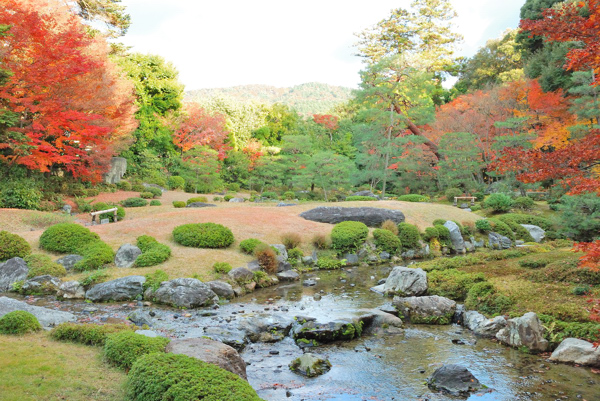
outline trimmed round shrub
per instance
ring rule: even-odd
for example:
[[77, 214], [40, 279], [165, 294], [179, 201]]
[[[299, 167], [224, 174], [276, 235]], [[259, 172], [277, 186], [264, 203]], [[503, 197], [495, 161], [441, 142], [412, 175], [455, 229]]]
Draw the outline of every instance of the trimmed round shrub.
[[154, 198], [158, 198], [162, 196], [163, 193], [161, 189], [153, 187], [147, 187], [146, 190], [146, 192], [148, 192], [152, 193]]
[[261, 196], [262, 198], [275, 199], [275, 200], [279, 198], [278, 197], [277, 193], [273, 192], [263, 192]]
[[366, 196], [347, 196], [345, 199], [345, 201], [377, 201], [378, 199], [374, 197]]
[[475, 226], [480, 232], [487, 233], [491, 231], [492, 230], [492, 226], [488, 220], [486, 219], [480, 219], [475, 222]]
[[42, 198], [42, 194], [40, 190], [30, 183], [32, 182], [22, 181], [3, 182], [3, 187], [0, 193], [0, 207], [3, 208], [31, 209], [32, 210], [39, 209]]
[[400, 223], [398, 226], [398, 236], [402, 245], [403, 249], [420, 249], [420, 241], [421, 237], [417, 226], [406, 223]]
[[472, 310], [477, 310], [485, 314], [491, 315], [495, 315], [507, 312], [513, 303], [509, 297], [498, 293], [495, 287], [490, 282], [484, 281], [474, 284], [469, 290], [465, 302], [465, 308]]
[[332, 248], [342, 253], [355, 251], [357, 249], [364, 243], [367, 238], [369, 231], [367, 226], [363, 222], [346, 221], [337, 224], [333, 227], [331, 234]]
[[234, 236], [230, 229], [222, 225], [214, 223], [200, 223], [198, 224], [187, 224], [176, 227], [173, 231], [173, 236], [176, 243], [186, 246], [201, 248], [225, 248], [230, 246], [234, 241]]
[[524, 240], [526, 242], [535, 242], [535, 241], [527, 229], [519, 224], [518, 224], [511, 220], [503, 220], [497, 219], [506, 224], [511, 230], [514, 234], [516, 239]]
[[377, 248], [381, 250], [389, 253], [393, 255], [398, 253], [402, 249], [402, 244], [399, 238], [390, 231], [382, 229], [375, 229], [373, 232], [374, 241]]
[[285, 233], [280, 236], [283, 245], [288, 249], [292, 249], [298, 247], [301, 243], [301, 238], [300, 234], [296, 233]]
[[25, 311], [12, 311], [0, 318], [0, 334], [21, 335], [38, 331], [42, 328], [36, 317], [30, 313]]
[[445, 196], [448, 202], [454, 202], [454, 198], [457, 197], [463, 196], [463, 191], [457, 188], [450, 188], [445, 191]]
[[501, 193], [494, 193], [489, 196], [484, 202], [484, 207], [492, 210], [497, 213], [504, 212], [508, 212], [513, 206], [513, 200], [508, 195]]
[[136, 245], [139, 247], [142, 252], [146, 252], [150, 250], [154, 245], [158, 243], [158, 242], [154, 237], [147, 235], [143, 235], [136, 238]]
[[432, 222], [433, 226], [441, 225], [443, 226], [446, 222], [448, 220], [442, 219], [436, 219]]
[[114, 259], [114, 252], [110, 246], [99, 240], [89, 243], [78, 249], [77, 253], [84, 257], [73, 266], [73, 270], [81, 272], [82, 271], [96, 270], [107, 264], [112, 263]]
[[476, 205], [471, 205], [470, 208], [472, 212], [475, 212], [481, 210], [481, 206], [478, 204], [474, 204]]
[[136, 327], [125, 324], [109, 324], [101, 325], [89, 323], [83, 324], [67, 322], [56, 326], [50, 333], [51, 338], [58, 341], [66, 341], [88, 345], [103, 345], [107, 337], [112, 334], [127, 331], [133, 331]]
[[75, 253], [84, 246], [93, 242], [99, 241], [99, 236], [95, 233], [92, 232], [87, 228], [78, 224], [72, 223], [60, 223], [52, 226], [44, 231], [39, 240], [41, 248], [48, 251], [63, 253]]
[[147, 205], [148, 203], [145, 199], [133, 197], [134, 198], [129, 198], [123, 201], [122, 202], [122, 206], [125, 207], [142, 207]]
[[23, 238], [18, 235], [11, 233], [7, 231], [0, 231], [0, 262], [16, 257], [20, 257], [23, 258], [31, 253], [31, 248], [28, 242]]
[[153, 353], [161, 353], [165, 351], [165, 348], [170, 341], [169, 339], [162, 337], [148, 337], [144, 335], [128, 331], [124, 331], [118, 333], [109, 335], [105, 341], [103, 352], [106, 359], [115, 365], [124, 369], [129, 369], [140, 356]]
[[140, 198], [145, 199], [150, 199], [154, 198], [154, 194], [148, 191], [144, 191], [146, 192], [141, 192], [139, 195]]
[[186, 202], [182, 201], [173, 201], [172, 203], [175, 208], [185, 208], [186, 206]]
[[[485, 194], [482, 192], [477, 192], [472, 195], [475, 197], [476, 197], [476, 201], [480, 202], [484, 201], [485, 197]], [[472, 210], [472, 207], [471, 208]]]
[[232, 270], [232, 266], [228, 263], [224, 262], [216, 262], [213, 266], [213, 271], [217, 273], [223, 274], [227, 274], [228, 272]]
[[228, 194], [226, 195], [225, 195], [223, 199], [224, 199], [225, 202], [228, 202], [236, 196], [229, 194]]
[[288, 260], [291, 259], [293, 259], [299, 261], [304, 255], [303, 251], [299, 248], [295, 247], [295, 248], [290, 249], [286, 252], [288, 252]]
[[27, 264], [29, 268], [28, 278], [44, 275], [50, 275], [56, 277], [61, 277], [66, 276], [67, 272], [65, 267], [53, 261], [49, 256], [41, 254], [34, 254], [30, 255], [27, 255], [24, 259]]
[[145, 275], [146, 280], [143, 286], [144, 290], [149, 289], [149, 287], [152, 291], [156, 291], [159, 288], [161, 283], [169, 280], [168, 274], [162, 270], [158, 269], [153, 272], [154, 273], [149, 273]]
[[411, 202], [426, 202], [430, 199], [427, 196], [418, 194], [405, 194], [407, 195], [402, 195], [398, 197], [399, 202], [400, 201]]
[[253, 254], [257, 246], [264, 244], [263, 242], [257, 239], [253, 238], [249, 238], [240, 242], [240, 248], [242, 252], [251, 255]]
[[382, 223], [381, 228], [382, 229], [387, 230], [391, 232], [395, 235], [398, 235], [398, 227], [396, 223], [394, 221], [390, 220], [386, 220]]
[[139, 192], [143, 192], [145, 191], [145, 187], [141, 184], [134, 184], [131, 189], [132, 191]]
[[440, 243], [447, 247], [451, 247], [452, 245], [449, 229], [443, 225], [435, 225], [434, 227], [437, 232]]
[[169, 189], [174, 190], [179, 189], [183, 189], [185, 185], [185, 179], [179, 176], [172, 176], [168, 178], [168, 185]]
[[255, 247], [254, 255], [257, 259], [259, 264], [266, 272], [271, 273], [276, 273], [278, 267], [277, 254], [274, 249], [270, 246], [266, 244], [261, 244]]
[[118, 189], [122, 190], [123, 191], [129, 191], [132, 189], [132, 185], [129, 182], [125, 181], [120, 181], [117, 185]]
[[182, 401], [202, 400], [207, 401], [262, 401], [247, 382], [236, 375], [219, 367], [185, 355], [166, 353], [154, 353], [142, 356], [134, 363], [129, 373], [125, 387], [126, 393], [125, 397], [126, 401], [163, 401], [167, 400]]
[[193, 197], [189, 199], [188, 199], [186, 203], [189, 205], [191, 203], [197, 203], [195, 202], [205, 203], [209, 200], [206, 199], [208, 198], [204, 196], [201, 196], [197, 197]]
[[163, 204], [158, 200], [151, 200], [149, 205], [152, 206], [160, 206]]
[[553, 223], [548, 219], [542, 217], [525, 214], [520, 214], [510, 213], [496, 217], [500, 220], [506, 222], [510, 220], [518, 224], [527, 224], [534, 225], [538, 226], [547, 231], [551, 231], [555, 228]]
[[506, 237], [510, 239], [514, 242], [516, 239], [515, 233], [512, 230], [507, 224], [498, 219], [493, 218], [487, 219], [490, 224], [491, 224], [492, 230], [490, 230]]
[[425, 230], [424, 234], [422, 236], [424, 241], [428, 242], [434, 239], [438, 239], [439, 237], [439, 233], [436, 227], [427, 227]]
[[136, 245], [137, 245], [143, 253], [137, 257], [135, 263], [135, 267], [147, 267], [156, 265], [165, 262], [171, 255], [171, 249], [166, 245], [160, 243], [153, 237], [147, 235], [143, 235], [139, 237], [138, 236]]
[[291, 191], [286, 191], [282, 196], [283, 199], [286, 200], [293, 200], [295, 197], [295, 193]]
[[513, 207], [517, 209], [524, 210], [531, 210], [535, 204], [533, 199], [529, 197], [518, 197], [514, 200], [513, 205]]

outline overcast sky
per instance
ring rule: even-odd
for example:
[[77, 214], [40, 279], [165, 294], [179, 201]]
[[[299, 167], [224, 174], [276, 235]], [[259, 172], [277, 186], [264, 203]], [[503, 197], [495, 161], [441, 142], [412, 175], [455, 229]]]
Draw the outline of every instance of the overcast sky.
[[[263, 84], [284, 87], [310, 82], [319, 82], [356, 88], [359, 81], [358, 73], [362, 65], [360, 59], [354, 55], [355, 34], [387, 17], [392, 9], [409, 6], [411, 0], [308, 0], [300, 1], [278, 0], [123, 0], [132, 18], [132, 26], [122, 41], [137, 52], [158, 54], [174, 63], [187, 90], [250, 84]], [[459, 16], [456, 21], [457, 31], [465, 36], [460, 55], [470, 56], [489, 39], [498, 37], [505, 29], [518, 26], [520, 8], [526, 0], [452, 0]]]

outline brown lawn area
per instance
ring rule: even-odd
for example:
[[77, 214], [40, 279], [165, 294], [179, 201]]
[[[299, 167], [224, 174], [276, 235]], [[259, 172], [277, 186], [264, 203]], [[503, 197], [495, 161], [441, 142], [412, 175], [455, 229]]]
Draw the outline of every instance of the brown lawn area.
[[[329, 234], [333, 225], [309, 221], [299, 217], [300, 213], [318, 206], [340, 206], [349, 207], [366, 206], [401, 210], [405, 214], [407, 222], [416, 225], [422, 230], [430, 225], [433, 220], [440, 218], [462, 222], [472, 222], [481, 217], [449, 205], [392, 201], [325, 203], [310, 202], [290, 207], [276, 207], [276, 203], [219, 203], [213, 208], [189, 208], [175, 209], [172, 205], [173, 200], [185, 200], [198, 195], [169, 191], [161, 197], [162, 206], [134, 208], [126, 208], [126, 219], [117, 223], [89, 227], [115, 250], [125, 243], [135, 243], [137, 237], [144, 234], [153, 236], [158, 240], [169, 245], [173, 251], [171, 259], [159, 266], [135, 269], [136, 274], [145, 274], [159, 268], [166, 271], [171, 278], [191, 276], [197, 274], [206, 279], [212, 279], [212, 265], [216, 262], [227, 262], [235, 267], [242, 266], [253, 258], [238, 251], [239, 241], [249, 238], [257, 238], [271, 244], [280, 242], [280, 235], [289, 232], [297, 232], [302, 236], [304, 252], [311, 252], [311, 239], [315, 233]], [[233, 231], [236, 241], [230, 248], [221, 250], [187, 248], [174, 243], [171, 235], [173, 228], [181, 224], [211, 222], [223, 224]], [[38, 241], [44, 227], [60, 220], [57, 216], [50, 213], [9, 209], [0, 209], [0, 229], [19, 234], [29, 241], [35, 252], [39, 252]], [[94, 198], [96, 202], [119, 201], [139, 194], [120, 191], [115, 193], [104, 193]], [[109, 271], [114, 278], [133, 274], [132, 269], [120, 269], [112, 267]], [[75, 221], [83, 224], [92, 220], [88, 215], [79, 214]], [[213, 195], [206, 195], [210, 201]]]

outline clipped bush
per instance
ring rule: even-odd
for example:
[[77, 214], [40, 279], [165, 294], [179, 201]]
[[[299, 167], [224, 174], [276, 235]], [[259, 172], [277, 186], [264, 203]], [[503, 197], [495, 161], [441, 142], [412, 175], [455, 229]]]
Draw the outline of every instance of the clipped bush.
[[519, 261], [519, 265], [522, 267], [526, 268], [535, 269], [546, 267], [551, 261], [547, 259], [540, 259], [537, 257], [532, 257], [534, 258], [530, 258], [524, 259]]
[[188, 205], [192, 203], [198, 203], [196, 202], [202, 203], [206, 203], [208, 202], [207, 197], [203, 196], [199, 196], [197, 197], [193, 197], [187, 200], [187, 202], [186, 202]]
[[158, 269], [153, 272], [154, 273], [149, 273], [145, 275], [146, 280], [143, 286], [144, 290], [149, 289], [155, 291], [159, 288], [161, 283], [169, 280], [168, 274], [162, 270]]
[[263, 192], [261, 196], [262, 198], [273, 199], [275, 200], [279, 198], [278, 197], [277, 193], [273, 192]]
[[398, 226], [398, 236], [404, 250], [413, 249], [420, 249], [420, 241], [421, 237], [417, 226], [406, 223], [400, 223]]
[[35, 316], [28, 312], [19, 310], [17, 311], [13, 311], [6, 314], [0, 318], [0, 334], [17, 335], [22, 335], [42, 330], [41, 325]]
[[377, 201], [378, 199], [374, 197], [366, 196], [347, 196], [345, 199], [345, 201]]
[[228, 272], [232, 270], [232, 266], [228, 263], [224, 262], [216, 262], [213, 266], [213, 271], [217, 273], [223, 274], [227, 274]]
[[148, 191], [144, 191], [146, 192], [141, 192], [139, 195], [140, 198], [145, 199], [152, 199], [154, 198], [154, 194]]
[[452, 245], [449, 229], [443, 225], [436, 225], [434, 227], [438, 234], [438, 239], [441, 245], [445, 246], [451, 249]]
[[86, 275], [80, 280], [80, 284], [85, 287], [88, 288], [93, 285], [107, 281], [111, 276], [106, 270], [96, 270], [98, 271], [91, 272]]
[[129, 191], [132, 189], [132, 185], [129, 182], [125, 181], [120, 181], [117, 185], [118, 189], [122, 190], [123, 191]]
[[303, 251], [299, 248], [298, 247], [294, 247], [294, 248], [288, 250], [288, 260], [292, 259], [299, 262], [304, 255]]
[[548, 219], [542, 217], [524, 214], [509, 213], [496, 217], [503, 222], [511, 221], [518, 224], [524, 224], [535, 225], [547, 231], [552, 230], [555, 228], [553, 223]]
[[70, 223], [60, 223], [52, 226], [45, 230], [40, 237], [40, 247], [45, 250], [53, 252], [66, 253], [76, 253], [79, 249], [88, 244], [94, 242], [99, 241], [99, 236], [89, 230], [89, 229], [78, 224]]
[[381, 228], [382, 229], [387, 230], [391, 232], [395, 235], [398, 235], [398, 227], [396, 223], [394, 221], [390, 220], [386, 220], [382, 223]]
[[382, 229], [375, 229], [373, 232], [374, 242], [376, 246], [379, 250], [387, 252], [393, 255], [399, 253], [402, 248], [402, 244], [400, 239], [390, 231]]
[[30, 254], [32, 255], [27, 255], [24, 259], [27, 264], [29, 268], [28, 278], [44, 275], [50, 275], [56, 277], [62, 277], [66, 276], [67, 272], [65, 267], [53, 261], [49, 256], [41, 254]]
[[186, 206], [186, 202], [182, 201], [173, 201], [172, 203], [175, 208], [185, 208]]
[[422, 236], [423, 240], [427, 242], [429, 242], [434, 239], [439, 239], [440, 234], [439, 233], [436, 227], [427, 227], [424, 232]]
[[526, 197], [518, 197], [514, 200], [513, 205], [514, 208], [526, 211], [531, 210], [535, 204], [533, 199], [525, 196]]
[[99, 240], [88, 243], [77, 250], [77, 253], [83, 257], [83, 259], [79, 261], [73, 266], [73, 270], [81, 272], [82, 271], [96, 270], [105, 265], [113, 262], [114, 258], [114, 252], [110, 246]]
[[160, 206], [163, 204], [158, 200], [151, 200], [149, 205], [152, 206]]
[[527, 229], [519, 224], [518, 224], [511, 220], [504, 220], [498, 219], [507, 225], [515, 235], [515, 238], [527, 242], [535, 242], [535, 241]]
[[148, 192], [152, 193], [154, 198], [158, 198], [162, 196], [163, 193], [161, 189], [153, 187], [147, 187], [146, 190], [146, 192]]
[[179, 176], [170, 176], [167, 181], [169, 189], [174, 190], [179, 189], [183, 189], [185, 185], [185, 179]]
[[42, 198], [42, 194], [41, 191], [28, 181], [4, 181], [0, 193], [0, 208], [6, 208], [27, 209], [34, 210], [39, 209]]
[[67, 322], [60, 324], [53, 329], [50, 333], [51, 338], [58, 341], [65, 341], [95, 346], [104, 345], [106, 339], [109, 335], [125, 331], [133, 332], [136, 327], [125, 324], [109, 324], [101, 325], [89, 323], [85, 324]]
[[287, 249], [292, 249], [298, 247], [301, 243], [302, 240], [300, 235], [299, 234], [294, 232], [289, 232], [291, 233], [286, 233], [282, 234], [280, 238], [282, 242], [282, 243], [286, 248]]
[[224, 199], [225, 202], [228, 202], [236, 196], [229, 194], [228, 194], [226, 195], [225, 195], [223, 199]]
[[333, 228], [331, 234], [332, 248], [341, 253], [355, 251], [364, 243], [367, 238], [369, 232], [368, 228], [364, 223], [352, 221], [347, 221], [336, 224]]
[[507, 312], [512, 305], [511, 299], [504, 295], [498, 293], [495, 287], [490, 283], [486, 281], [474, 284], [469, 290], [465, 302], [465, 307], [468, 309], [477, 310], [485, 314], [491, 315], [495, 315]]
[[433, 226], [441, 225], [443, 226], [446, 222], [448, 220], [442, 219], [436, 219], [432, 222]]
[[429, 197], [428, 197], [424, 195], [416, 194], [405, 194], [407, 195], [402, 195], [398, 197], [399, 202], [400, 201], [411, 202], [425, 202], [429, 201]]
[[316, 249], [325, 250], [323, 249], [328, 249], [331, 245], [331, 240], [327, 235], [323, 234], [315, 234], [313, 237], [311, 242]]
[[475, 197], [476, 197], [476, 201], [480, 202], [484, 201], [485, 197], [485, 194], [482, 192], [477, 192], [472, 195]]
[[145, 187], [141, 184], [133, 184], [131, 190], [137, 192], [143, 192], [145, 191]]
[[463, 191], [457, 188], [450, 188], [445, 191], [445, 196], [448, 202], [454, 202], [454, 198], [457, 197], [463, 196]]
[[0, 262], [16, 257], [20, 257], [23, 258], [31, 253], [31, 248], [28, 242], [23, 238], [18, 235], [11, 233], [7, 231], [0, 231]]
[[475, 212], [481, 210], [481, 206], [478, 204], [474, 204], [476, 205], [471, 205], [470, 208], [472, 212]]
[[201, 248], [225, 248], [230, 246], [234, 241], [234, 236], [230, 229], [222, 225], [214, 223], [200, 223], [198, 224], [187, 224], [176, 227], [173, 231], [173, 236], [176, 243], [186, 246]]
[[485, 200], [483, 204], [486, 209], [492, 209], [492, 211], [498, 213], [511, 211], [510, 210], [513, 206], [513, 200], [508, 195], [501, 193], [492, 194]]
[[484, 282], [485, 280], [483, 273], [468, 273], [453, 269], [448, 269], [444, 270], [433, 270], [427, 274], [428, 284], [428, 293], [431, 295], [437, 295], [452, 299], [456, 301], [464, 301], [466, 298], [469, 290], [477, 283]]
[[498, 219], [492, 218], [486, 220], [491, 224], [492, 230], [490, 230], [506, 237], [510, 239], [514, 242], [516, 239], [516, 237], [510, 226]]
[[123, 201], [122, 202], [122, 206], [125, 207], [143, 207], [147, 205], [148, 203], [145, 199], [133, 197], [134, 198], [129, 198]]
[[345, 266], [345, 262], [343, 260], [339, 260], [333, 257], [329, 257], [325, 256], [323, 257], [319, 257], [316, 263], [316, 265], [319, 269], [324, 270], [336, 270], [340, 269]]
[[273, 274], [277, 272], [278, 264], [276, 251], [273, 248], [266, 244], [262, 244], [255, 247], [254, 254], [257, 259], [260, 266], [267, 272]]
[[249, 238], [244, 240], [240, 242], [240, 248], [242, 252], [250, 255], [254, 254], [254, 252], [257, 246], [265, 244], [261, 241], [257, 239], [253, 238]]
[[284, 200], [293, 200], [295, 197], [295, 193], [291, 191], [286, 191], [282, 196]]
[[492, 231], [492, 226], [490, 222], [486, 219], [480, 219], [475, 222], [475, 226], [480, 232], [485, 233]]
[[170, 340], [163, 337], [148, 337], [144, 335], [128, 331], [124, 331], [107, 336], [104, 344], [103, 353], [106, 359], [113, 364], [124, 369], [129, 369], [138, 358], [143, 355], [154, 353], [164, 352], [166, 347]]
[[211, 401], [262, 401], [247, 382], [238, 376], [219, 367], [185, 355], [161, 353], [152, 353], [141, 356], [137, 359], [130, 370], [125, 387], [126, 392], [125, 401], [163, 401], [167, 400], [180, 401], [202, 400]]
[[157, 265], [167, 260], [171, 255], [171, 249], [167, 245], [159, 243], [155, 238], [147, 235], [144, 235], [137, 238], [137, 245], [143, 253], [137, 257], [135, 261], [135, 267], [147, 267]]

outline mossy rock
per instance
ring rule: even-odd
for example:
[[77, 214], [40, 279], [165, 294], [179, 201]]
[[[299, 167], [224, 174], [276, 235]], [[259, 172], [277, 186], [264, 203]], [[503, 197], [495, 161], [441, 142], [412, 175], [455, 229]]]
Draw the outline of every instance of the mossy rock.
[[319, 357], [311, 353], [305, 353], [305, 354], [291, 362], [289, 366], [290, 370], [305, 376], [310, 377], [316, 377], [328, 372], [331, 368], [331, 364], [328, 360], [319, 358]]

